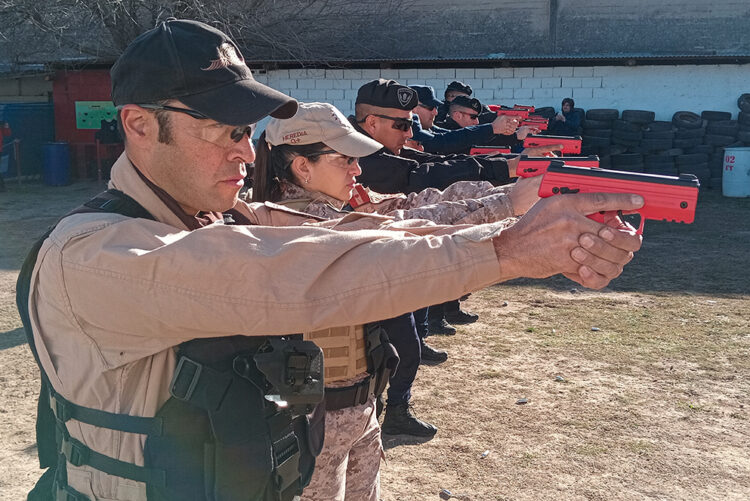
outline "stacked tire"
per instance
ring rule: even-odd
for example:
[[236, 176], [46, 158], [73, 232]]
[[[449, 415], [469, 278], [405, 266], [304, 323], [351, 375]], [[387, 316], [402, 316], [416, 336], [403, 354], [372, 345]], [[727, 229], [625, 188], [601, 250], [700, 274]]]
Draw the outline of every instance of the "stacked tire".
[[743, 142], [744, 146], [750, 146], [750, 93], [742, 94], [738, 99], [738, 106], [740, 110], [737, 121], [738, 123], [738, 140]]
[[687, 173], [696, 175], [699, 179], [702, 187], [709, 187], [710, 173], [708, 166], [708, 161], [711, 151], [704, 144], [704, 139], [706, 135], [708, 122], [699, 115], [688, 111], [678, 111], [673, 115], [672, 122], [675, 128], [673, 145], [675, 149], [682, 150], [682, 153], [675, 156], [675, 166], [678, 173]]
[[615, 109], [591, 109], [586, 111], [585, 118], [582, 122], [583, 131], [582, 136], [582, 153], [586, 155], [598, 155], [600, 158], [600, 166], [605, 167], [610, 167], [610, 155], [614, 152], [611, 146], [612, 128], [612, 124], [619, 116], [619, 111]]
[[[737, 120], [732, 120], [732, 116], [730, 112], [716, 111], [702, 111], [701, 116], [706, 128], [706, 133], [704, 140], [705, 153], [709, 154], [707, 165], [710, 174], [707, 183], [712, 188], [720, 188], [723, 168], [724, 147], [737, 146], [737, 138], [739, 130], [739, 124]], [[701, 179], [702, 185], [705, 185], [703, 179]]]

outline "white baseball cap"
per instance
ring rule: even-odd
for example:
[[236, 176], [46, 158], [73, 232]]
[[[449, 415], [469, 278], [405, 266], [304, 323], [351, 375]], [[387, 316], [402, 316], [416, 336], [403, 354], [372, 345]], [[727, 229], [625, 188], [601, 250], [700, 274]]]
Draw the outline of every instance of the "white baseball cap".
[[331, 104], [315, 102], [311, 103], [300, 103], [296, 114], [288, 119], [271, 119], [265, 129], [266, 141], [273, 146], [284, 144], [297, 144], [302, 145], [320, 142], [344, 155], [358, 158], [370, 155], [383, 148], [383, 145], [356, 130], [341, 112]]

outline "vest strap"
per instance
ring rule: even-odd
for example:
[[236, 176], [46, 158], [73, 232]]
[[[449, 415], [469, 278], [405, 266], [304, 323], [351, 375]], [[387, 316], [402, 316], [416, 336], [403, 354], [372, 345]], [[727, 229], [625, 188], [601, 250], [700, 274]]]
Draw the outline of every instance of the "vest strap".
[[170, 394], [175, 398], [192, 404], [207, 411], [213, 411], [219, 408], [232, 381], [231, 375], [214, 370], [206, 365], [195, 361], [183, 355], [180, 358], [169, 387]]
[[160, 487], [166, 486], [166, 471], [142, 467], [106, 456], [91, 449], [62, 430], [60, 430], [61, 434], [60, 441], [60, 450], [70, 464], [77, 466], [87, 465], [111, 475], [122, 477]]
[[130, 433], [159, 436], [163, 435], [163, 420], [157, 417], [151, 418], [121, 414], [117, 414], [85, 407], [72, 403], [55, 392], [50, 387], [50, 406], [58, 423], [65, 423], [71, 419], [102, 428], [106, 428]]

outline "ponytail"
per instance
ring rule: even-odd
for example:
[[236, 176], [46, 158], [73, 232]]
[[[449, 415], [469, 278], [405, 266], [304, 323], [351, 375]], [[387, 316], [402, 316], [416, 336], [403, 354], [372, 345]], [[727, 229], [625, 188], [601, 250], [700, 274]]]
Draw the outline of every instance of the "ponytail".
[[264, 131], [258, 139], [252, 188], [252, 202], [263, 202], [267, 201], [278, 202], [281, 198], [281, 181], [287, 181], [297, 184], [290, 166], [293, 159], [298, 156], [306, 156], [325, 149], [326, 145], [320, 142], [306, 145], [294, 145], [282, 144], [271, 147], [266, 141], [266, 132]]
[[280, 194], [280, 187], [279, 182], [274, 173], [270, 172], [270, 158], [271, 154], [269, 145], [266, 141], [266, 134], [265, 130], [260, 136], [258, 141], [253, 175], [252, 192], [252, 202], [278, 201]]

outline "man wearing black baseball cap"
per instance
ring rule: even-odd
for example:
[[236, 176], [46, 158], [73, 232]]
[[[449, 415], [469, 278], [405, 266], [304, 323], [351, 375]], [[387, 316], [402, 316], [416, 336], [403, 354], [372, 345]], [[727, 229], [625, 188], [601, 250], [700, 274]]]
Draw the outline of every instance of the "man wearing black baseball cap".
[[[421, 144], [426, 152], [439, 154], [468, 153], [472, 146], [482, 146], [491, 144], [500, 138], [495, 136], [512, 136], [518, 127], [518, 120], [514, 117], [502, 115], [497, 117], [490, 123], [464, 127], [446, 128], [436, 125], [434, 121], [437, 115], [437, 107], [443, 104], [435, 96], [434, 89], [430, 86], [410, 85], [412, 89], [416, 90], [419, 98], [419, 105], [414, 109], [414, 113], [418, 118], [412, 126], [413, 140]], [[464, 96], [458, 96], [459, 99], [471, 99]]]
[[392, 80], [377, 79], [367, 83], [359, 89], [355, 105], [355, 116], [349, 119], [359, 130], [384, 145], [383, 149], [376, 153], [360, 159], [362, 174], [358, 177], [359, 182], [381, 193], [412, 193], [431, 187], [442, 189], [457, 181], [466, 180], [486, 180], [498, 184], [508, 183], [515, 170], [518, 160], [517, 156], [470, 157], [465, 155], [437, 155], [421, 152], [403, 146], [412, 135], [412, 112], [419, 102], [416, 90]]

